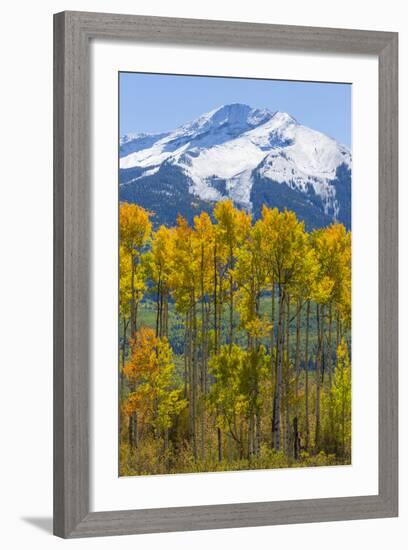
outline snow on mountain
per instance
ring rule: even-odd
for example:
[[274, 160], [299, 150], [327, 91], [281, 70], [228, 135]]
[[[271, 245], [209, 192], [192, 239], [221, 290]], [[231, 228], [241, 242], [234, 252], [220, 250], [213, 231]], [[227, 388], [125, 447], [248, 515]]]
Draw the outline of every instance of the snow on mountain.
[[[315, 205], [318, 196], [324, 214], [336, 220], [340, 209], [339, 194], [344, 195], [345, 191], [336, 182], [339, 166], [351, 170], [351, 153], [347, 148], [324, 134], [301, 125], [287, 113], [252, 108], [241, 104], [225, 105], [181, 126], [172, 132], [161, 134], [139, 134], [123, 137], [120, 142], [121, 157], [120, 162], [121, 173], [130, 172], [135, 177], [123, 179], [122, 183], [134, 185], [170, 166], [178, 170], [189, 183], [188, 192], [204, 201], [216, 201], [228, 197], [250, 211], [253, 206], [254, 183], [258, 182], [256, 189], [271, 191], [272, 185], [281, 184], [298, 193]], [[259, 188], [260, 180], [266, 187]]]
[[[248, 105], [233, 104], [221, 107], [203, 115], [189, 123], [183, 125], [172, 132], [160, 135], [138, 134], [134, 136], [125, 136], [120, 143], [121, 149], [124, 144], [129, 148], [135, 143], [134, 152], [123, 155], [121, 150], [121, 168], [157, 166], [166, 160], [172, 158], [177, 160], [183, 152], [193, 149], [197, 150], [211, 148], [231, 140], [268, 120], [274, 115], [268, 110], [251, 109]], [[140, 147], [144, 144], [142, 140], [146, 140], [146, 146]]]
[[131, 154], [141, 150], [146, 149], [152, 146], [153, 144], [168, 134], [164, 133], [156, 134], [142, 133], [136, 134], [127, 134], [121, 137], [119, 142], [120, 150], [120, 157], [125, 157]]

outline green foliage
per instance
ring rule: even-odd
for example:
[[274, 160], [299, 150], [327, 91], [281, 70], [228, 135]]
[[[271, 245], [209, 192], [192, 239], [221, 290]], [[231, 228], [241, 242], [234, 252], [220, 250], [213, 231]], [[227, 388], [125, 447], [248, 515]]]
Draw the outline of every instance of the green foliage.
[[338, 348], [337, 355], [337, 363], [333, 380], [333, 384], [331, 389], [329, 388], [324, 397], [323, 406], [326, 412], [325, 419], [325, 433], [326, 445], [335, 454], [341, 457], [350, 458], [351, 454], [351, 367], [346, 343], [343, 338]]

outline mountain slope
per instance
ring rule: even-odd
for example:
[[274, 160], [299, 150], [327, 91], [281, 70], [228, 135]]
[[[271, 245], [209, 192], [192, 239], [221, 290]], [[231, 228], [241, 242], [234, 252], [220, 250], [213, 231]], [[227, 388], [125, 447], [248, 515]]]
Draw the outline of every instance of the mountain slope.
[[253, 212], [254, 217], [259, 217], [263, 204], [294, 210], [309, 228], [323, 226], [334, 221], [341, 221], [349, 228], [351, 224], [351, 152], [326, 135], [301, 125], [287, 113], [256, 109], [240, 104], [230, 104], [209, 112], [171, 132], [160, 134], [139, 134], [123, 137], [120, 142], [120, 199], [135, 202], [156, 212], [155, 223], [174, 223], [179, 212], [190, 220], [201, 209], [210, 210], [213, 202], [230, 197], [239, 206]]

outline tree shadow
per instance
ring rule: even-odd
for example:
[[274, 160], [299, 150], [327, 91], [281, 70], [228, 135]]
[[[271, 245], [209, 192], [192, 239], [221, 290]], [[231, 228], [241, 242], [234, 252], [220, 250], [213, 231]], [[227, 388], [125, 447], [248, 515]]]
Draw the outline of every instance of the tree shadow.
[[41, 530], [46, 532], [50, 534], [53, 534], [53, 518], [51, 517], [22, 517], [21, 519], [27, 523], [28, 523], [36, 527]]

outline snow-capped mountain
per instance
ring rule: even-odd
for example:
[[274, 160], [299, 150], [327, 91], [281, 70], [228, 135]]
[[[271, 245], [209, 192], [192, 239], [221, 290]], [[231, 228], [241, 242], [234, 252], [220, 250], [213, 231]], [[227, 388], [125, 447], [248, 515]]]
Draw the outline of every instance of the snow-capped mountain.
[[190, 219], [200, 210], [211, 210], [214, 201], [230, 198], [239, 206], [251, 211], [255, 218], [259, 216], [263, 204], [292, 209], [311, 227], [323, 226], [333, 221], [340, 221], [350, 228], [351, 206], [351, 153], [347, 148], [324, 134], [301, 125], [287, 113], [252, 108], [241, 103], [222, 106], [170, 132], [157, 134], [138, 134], [123, 136], [120, 140], [120, 199], [135, 202], [156, 212], [156, 223], [174, 223], [178, 213]]

